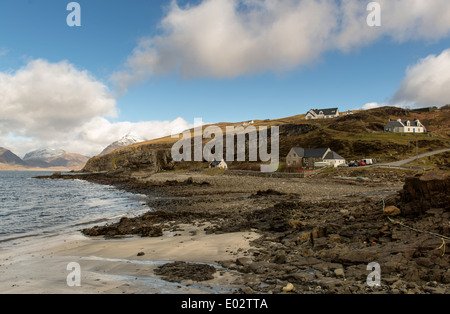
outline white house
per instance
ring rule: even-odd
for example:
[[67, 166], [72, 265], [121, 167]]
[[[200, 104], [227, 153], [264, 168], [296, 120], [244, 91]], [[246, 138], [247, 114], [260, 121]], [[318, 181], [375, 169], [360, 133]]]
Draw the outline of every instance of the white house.
[[344, 158], [335, 152], [330, 150], [324, 158], [324, 162], [328, 163], [330, 167], [337, 167], [340, 165], [345, 163], [346, 162], [345, 158]]
[[338, 108], [331, 108], [327, 109], [311, 109], [306, 115], [306, 120], [315, 119], [321, 119], [334, 118], [339, 117], [339, 112]]
[[410, 120], [404, 121], [403, 122], [400, 118], [396, 121], [388, 121], [385, 127], [385, 132], [402, 133], [422, 133], [426, 132], [426, 127], [422, 124], [421, 124], [419, 120], [409, 121]]
[[229, 165], [229, 163], [223, 160], [220, 161], [214, 161], [210, 163], [209, 168], [228, 169]]

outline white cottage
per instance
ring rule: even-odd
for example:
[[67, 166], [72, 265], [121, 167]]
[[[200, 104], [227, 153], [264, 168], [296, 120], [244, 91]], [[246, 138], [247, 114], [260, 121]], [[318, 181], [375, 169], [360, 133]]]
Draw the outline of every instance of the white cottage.
[[324, 160], [324, 162], [328, 163], [330, 167], [337, 167], [340, 165], [345, 163], [346, 162], [345, 158], [344, 158], [335, 152], [333, 151], [329, 151], [325, 157]]
[[210, 163], [209, 168], [227, 169], [228, 169], [230, 164], [222, 159], [221, 161], [214, 161]]
[[403, 121], [400, 119], [396, 120], [398, 121], [388, 121], [385, 127], [385, 132], [402, 133], [422, 133], [426, 132], [426, 127], [422, 124], [421, 124], [419, 120], [409, 121], [410, 120]]
[[337, 108], [331, 108], [327, 109], [311, 109], [306, 115], [306, 120], [317, 119], [321, 119], [334, 118], [339, 117], [339, 109]]

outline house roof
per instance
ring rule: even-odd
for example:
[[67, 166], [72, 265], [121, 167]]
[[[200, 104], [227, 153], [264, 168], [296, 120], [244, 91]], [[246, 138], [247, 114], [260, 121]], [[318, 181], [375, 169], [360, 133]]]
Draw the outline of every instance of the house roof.
[[[402, 127], [407, 126], [408, 120], [404, 121], [399, 120], [395, 121], [388, 121], [385, 127]], [[412, 120], [414, 121], [409, 121], [411, 127], [421, 127], [423, 126], [420, 122], [419, 120]]]
[[304, 153], [304, 149], [299, 147], [294, 147], [291, 149], [295, 151], [294, 152], [300, 157], [303, 157]]
[[321, 111], [325, 115], [336, 115], [338, 111], [338, 108], [329, 108], [327, 109], [313, 109], [309, 111], [313, 111], [316, 115], [319, 115]]
[[321, 157], [321, 158], [326, 154], [329, 149], [329, 148], [308, 149], [306, 149], [298, 147], [293, 147], [292, 149], [299, 157], [308, 158], [314, 158]]
[[[423, 126], [420, 123], [420, 121], [416, 120], [412, 121], [409, 121], [410, 122], [410, 126], [412, 126], [416, 127]], [[407, 123], [408, 121], [402, 121], [402, 122], [406, 127], [407, 125]]]
[[222, 160], [222, 161], [213, 161], [209, 164], [213, 166], [217, 166], [223, 161], [224, 162], [227, 164], [228, 167], [230, 165], [229, 162], [225, 161]]
[[345, 158], [344, 158], [335, 152], [334, 151], [330, 151], [325, 157], [324, 159], [328, 160], [335, 159], [345, 160]]
[[387, 122], [387, 123], [385, 127], [387, 128], [392, 127], [390, 128], [397, 127], [404, 127], [404, 126], [401, 122], [397, 121], [391, 121]]
[[322, 157], [326, 154], [329, 149], [330, 148], [320, 148], [316, 149], [305, 149], [304, 156], [302, 157], [307, 158], [313, 158]]

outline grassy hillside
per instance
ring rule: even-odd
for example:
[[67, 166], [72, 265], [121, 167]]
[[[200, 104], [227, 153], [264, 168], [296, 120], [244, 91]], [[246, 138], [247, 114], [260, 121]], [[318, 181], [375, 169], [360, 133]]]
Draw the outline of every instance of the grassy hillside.
[[[416, 154], [416, 147], [419, 153], [450, 147], [450, 112], [447, 105], [438, 112], [414, 112], [410, 110], [392, 107], [379, 108], [365, 111], [356, 111], [352, 114], [333, 119], [319, 120], [305, 120], [305, 115], [301, 115], [271, 120], [256, 120], [253, 125], [257, 128], [261, 126], [280, 126], [280, 157], [282, 161], [291, 148], [295, 146], [307, 148], [315, 148], [328, 147], [335, 151], [348, 160], [367, 158], [375, 158], [380, 162], [400, 160]], [[95, 157], [89, 161], [85, 170], [89, 170], [89, 165], [96, 164], [95, 169], [99, 170], [103, 167], [110, 169], [120, 168], [117, 163], [118, 158], [125, 161], [121, 164], [126, 165], [127, 156], [133, 156], [133, 163], [135, 167], [139, 159], [137, 155], [141, 152], [147, 154], [151, 151], [169, 151], [177, 139], [166, 137], [121, 148], [108, 155]], [[389, 119], [394, 120], [400, 119], [405, 120], [419, 119], [427, 128], [429, 132], [425, 134], [397, 134], [384, 132], [384, 126]], [[223, 123], [214, 124], [221, 128], [225, 134], [225, 126], [239, 126], [244, 123]], [[204, 143], [211, 139], [204, 139]], [[110, 165], [113, 161], [115, 165]]]

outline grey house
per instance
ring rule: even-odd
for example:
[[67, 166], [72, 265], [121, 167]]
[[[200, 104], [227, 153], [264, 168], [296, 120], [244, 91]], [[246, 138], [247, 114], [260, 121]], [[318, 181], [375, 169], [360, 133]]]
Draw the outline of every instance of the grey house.
[[306, 149], [299, 147], [293, 147], [288, 154], [286, 158], [286, 162], [288, 167], [311, 168], [315, 167], [315, 162], [326, 162], [329, 166], [333, 167], [337, 167], [341, 164], [345, 163], [345, 158], [344, 158], [329, 148]]

